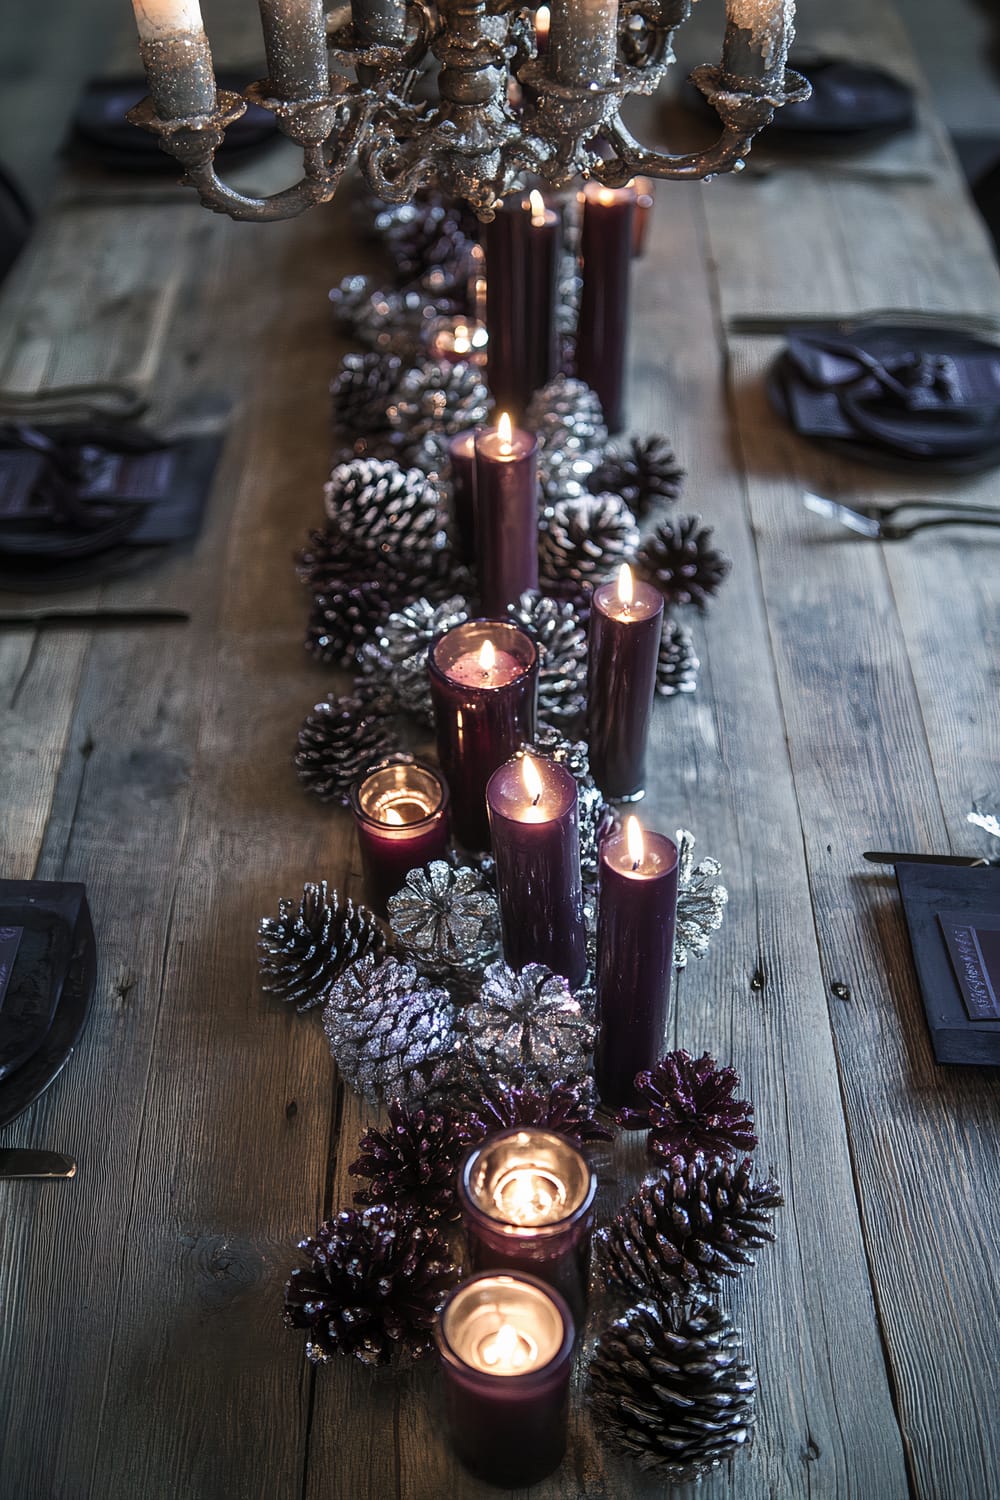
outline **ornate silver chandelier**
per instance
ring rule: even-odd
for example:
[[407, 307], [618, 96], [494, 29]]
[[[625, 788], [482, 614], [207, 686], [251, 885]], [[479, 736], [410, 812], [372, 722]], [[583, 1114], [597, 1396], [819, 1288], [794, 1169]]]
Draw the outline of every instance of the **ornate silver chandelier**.
[[[405, 201], [427, 183], [468, 202], [483, 220], [492, 218], [497, 201], [530, 174], [557, 188], [582, 174], [614, 188], [635, 175], [690, 179], [741, 168], [754, 136], [772, 118], [775, 108], [807, 96], [809, 84], [785, 67], [794, 18], [794, 0], [729, 0], [721, 65], [698, 67], [692, 78], [719, 115], [722, 129], [716, 144], [703, 152], [674, 156], [645, 149], [629, 132], [619, 113], [629, 95], [653, 93], [673, 60], [672, 38], [690, 12], [692, 0], [552, 0], [548, 48], [539, 47], [534, 8], [514, 0], [359, 0], [326, 18], [322, 0], [259, 0], [269, 76], [240, 95], [216, 89], [212, 60], [197, 0], [133, 0], [150, 96], [129, 114], [132, 122], [156, 133], [207, 207], [237, 219], [266, 221], [290, 217], [333, 196], [345, 169], [356, 157], [372, 190], [390, 202]], [[265, 199], [237, 193], [218, 178], [213, 160], [227, 128], [251, 102], [273, 112], [282, 131], [303, 149], [301, 181]], [[414, 100], [414, 81], [433, 56], [439, 65], [437, 103], [432, 107]]]

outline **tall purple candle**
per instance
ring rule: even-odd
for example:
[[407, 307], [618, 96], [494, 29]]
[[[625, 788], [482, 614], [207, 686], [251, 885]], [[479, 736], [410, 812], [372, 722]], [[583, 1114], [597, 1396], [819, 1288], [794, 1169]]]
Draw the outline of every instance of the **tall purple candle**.
[[551, 760], [520, 753], [493, 773], [486, 790], [493, 853], [495, 857], [504, 957], [509, 967], [518, 970], [532, 962], [545, 964], [576, 988], [585, 978], [587, 963], [581, 871], [577, 781], [569, 769]]
[[527, 228], [527, 217], [523, 211], [521, 195], [517, 194], [501, 202], [492, 221], [486, 227], [484, 244], [486, 263], [486, 323], [488, 331], [487, 382], [498, 408], [519, 413], [531, 394], [525, 387], [523, 365], [526, 307], [524, 287], [525, 256], [523, 247]]
[[594, 389], [600, 399], [609, 431], [618, 433], [623, 427], [630, 277], [636, 192], [633, 186], [613, 190], [591, 182], [584, 186], [581, 238], [582, 281], [576, 352], [577, 375]]
[[449, 446], [451, 473], [452, 513], [459, 556], [464, 563], [472, 563], [475, 559], [475, 484], [476, 480], [475, 431], [471, 430], [455, 436]]
[[401, 888], [409, 871], [446, 856], [450, 835], [449, 795], [441, 776], [430, 767], [408, 755], [398, 755], [379, 764], [351, 788], [350, 803], [358, 833], [367, 902], [380, 916], [386, 916], [388, 899]]
[[451, 1294], [441, 1313], [435, 1333], [443, 1366], [447, 1423], [451, 1442], [461, 1462], [480, 1479], [507, 1488], [528, 1487], [552, 1472], [562, 1460], [566, 1443], [569, 1386], [575, 1331], [570, 1311], [558, 1293], [527, 1276], [485, 1273], [468, 1278]]
[[481, 604], [485, 615], [499, 616], [526, 591], [538, 588], [538, 510], [537, 441], [532, 433], [512, 427], [507, 412], [501, 414], [496, 429], [477, 433], [475, 444], [476, 458], [475, 530]]
[[428, 665], [440, 763], [451, 791], [453, 824], [456, 840], [467, 850], [483, 850], [489, 847], [489, 827], [485, 788], [493, 772], [513, 755], [534, 733], [537, 688], [538, 652], [531, 638], [507, 620], [468, 621], [439, 636], [428, 652]]
[[596, 990], [598, 1037], [595, 1052], [595, 1077], [601, 1101], [610, 1106], [637, 1106], [641, 1102], [634, 1085], [635, 1074], [652, 1067], [662, 1054], [669, 999], [677, 900], [678, 852], [674, 842], [662, 835], [643, 832], [636, 818], [630, 815], [623, 831], [603, 841], [599, 861], [599, 905]]
[[559, 351], [556, 311], [558, 303], [562, 236], [560, 216], [553, 208], [547, 206], [538, 190], [531, 190], [526, 211], [530, 217], [525, 244], [525, 281], [526, 315], [524, 321], [525, 342], [522, 392], [531, 393], [542, 388], [556, 375], [559, 365]]
[[475, 1269], [498, 1268], [533, 1274], [561, 1292], [581, 1323], [585, 1306], [597, 1179], [582, 1153], [565, 1137], [541, 1128], [520, 1126], [494, 1134], [468, 1154], [458, 1176], [458, 1195], [472, 1263]]
[[646, 748], [653, 703], [664, 605], [661, 593], [650, 585], [634, 581], [628, 565], [622, 565], [617, 582], [600, 586], [593, 595], [590, 625], [588, 713], [591, 772], [601, 790], [610, 800], [635, 800], [644, 792]]

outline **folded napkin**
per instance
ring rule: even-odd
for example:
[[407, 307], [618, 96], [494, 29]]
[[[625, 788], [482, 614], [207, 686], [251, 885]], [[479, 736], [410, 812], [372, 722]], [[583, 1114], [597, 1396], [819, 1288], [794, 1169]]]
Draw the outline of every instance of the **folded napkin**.
[[884, 70], [859, 64], [847, 59], [794, 51], [789, 58], [789, 66], [806, 77], [812, 86], [811, 96], [800, 103], [788, 106], [777, 112], [774, 121], [762, 134], [762, 139], [773, 140], [779, 137], [802, 137], [883, 136], [913, 127], [914, 119], [914, 92], [905, 82]]

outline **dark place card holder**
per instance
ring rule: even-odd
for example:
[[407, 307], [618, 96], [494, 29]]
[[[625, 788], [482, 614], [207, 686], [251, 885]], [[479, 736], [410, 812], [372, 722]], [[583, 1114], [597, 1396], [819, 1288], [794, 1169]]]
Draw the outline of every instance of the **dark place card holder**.
[[[895, 869], [935, 1056], [939, 1063], [1000, 1066], [1000, 1016], [988, 1017], [983, 996], [994, 982], [987, 966], [976, 972], [976, 961], [982, 956], [988, 964], [993, 946], [986, 937], [1000, 922], [1000, 868], [960, 868], [900, 862]], [[979, 943], [968, 935], [979, 928]]]

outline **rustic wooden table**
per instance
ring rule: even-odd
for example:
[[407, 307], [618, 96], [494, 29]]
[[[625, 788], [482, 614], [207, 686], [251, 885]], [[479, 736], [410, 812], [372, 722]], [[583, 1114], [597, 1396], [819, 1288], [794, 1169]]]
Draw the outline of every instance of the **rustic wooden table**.
[[[0, 633], [3, 875], [86, 881], [100, 942], [100, 979], [90, 1027], [64, 1075], [2, 1138], [74, 1153], [80, 1172], [68, 1183], [0, 1182], [0, 1494], [4, 1500], [486, 1497], [448, 1456], [433, 1371], [374, 1377], [350, 1360], [314, 1374], [279, 1314], [296, 1238], [351, 1196], [345, 1169], [367, 1113], [337, 1081], [316, 1015], [300, 1018], [258, 992], [254, 952], [256, 920], [314, 876], [359, 893], [358, 859], [347, 815], [304, 798], [289, 765], [297, 725], [331, 681], [301, 650], [305, 600], [289, 563], [300, 534], [317, 520], [328, 449], [327, 389], [336, 357], [325, 313], [327, 288], [360, 262], [339, 207], [274, 227], [238, 226], [205, 213], [179, 189], [69, 177], [2, 300], [0, 384], [25, 388], [99, 377], [143, 382], [165, 423], [221, 392], [235, 402], [226, 451], [201, 541], [147, 573], [72, 597], [75, 606], [188, 607], [189, 625]], [[677, 983], [670, 1041], [735, 1064], [757, 1106], [761, 1158], [787, 1189], [778, 1241], [730, 1298], [760, 1374], [759, 1432], [752, 1453], [705, 1485], [704, 1496], [972, 1500], [1000, 1494], [995, 1392], [1000, 1093], [995, 1072], [934, 1065], [892, 879], [861, 861], [868, 846], [985, 852], [964, 814], [997, 789], [997, 533], [947, 530], [882, 547], [835, 532], [800, 507], [804, 487], [850, 499], [914, 494], [914, 484], [830, 459], [793, 438], [768, 410], [760, 379], [775, 342], [728, 335], [727, 318], [744, 313], [849, 313], [877, 305], [997, 313], [998, 269], [929, 113], [885, 179], [853, 161], [660, 189], [650, 249], [635, 278], [631, 426], [671, 434], [689, 473], [685, 501], [712, 521], [735, 566], [716, 608], [695, 628], [703, 669], [698, 693], [659, 706], [653, 729], [650, 823], [695, 830], [701, 851], [721, 857], [732, 901], [722, 934]], [[577, 1402], [566, 1463], [537, 1493], [548, 1498], [652, 1496], [664, 1488], [600, 1448]], [[802, 39], [911, 67], [905, 37], [887, 5], [848, 0], [834, 23], [810, 0], [800, 7]], [[601, 1200], [614, 1208], [638, 1163], [622, 1156]], [[946, 488], [981, 501], [1000, 498], [992, 476]]]

